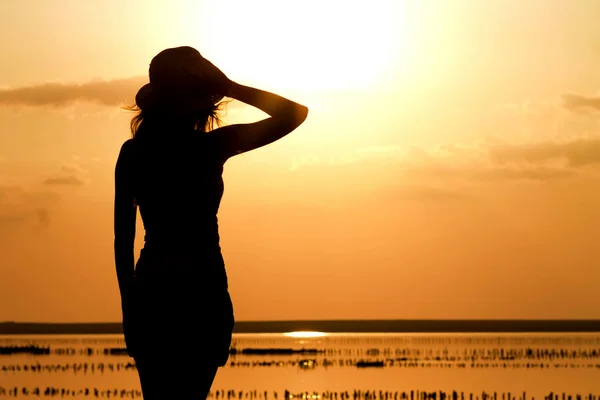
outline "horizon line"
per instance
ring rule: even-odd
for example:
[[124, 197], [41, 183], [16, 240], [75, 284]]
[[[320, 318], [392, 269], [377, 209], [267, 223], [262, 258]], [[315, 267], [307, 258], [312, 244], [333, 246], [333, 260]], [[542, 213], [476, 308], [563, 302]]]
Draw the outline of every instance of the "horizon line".
[[[245, 323], [270, 323], [293, 322], [400, 322], [428, 321], [435, 322], [479, 322], [483, 321], [498, 322], [510, 321], [537, 322], [543, 322], [548, 321], [552, 322], [559, 321], [600, 321], [600, 318], [412, 318], [408, 319], [404, 318], [385, 319], [387, 318], [373, 319], [280, 319], [250, 320], [236, 320], [236, 322]], [[122, 323], [118, 321], [88, 321], [84, 322], [62, 321], [29, 321], [7, 320], [0, 320], [0, 324], [12, 323], [19, 324], [109, 324]]]
[[[504, 333], [563, 332], [600, 332], [600, 319], [416, 319], [376, 320], [286, 320], [252, 321], [236, 321], [233, 333], [284, 333], [302, 331], [313, 331], [329, 333]], [[81, 322], [77, 323], [37, 322], [24, 322], [6, 321], [0, 323], [0, 335], [13, 334], [122, 334], [122, 322]]]

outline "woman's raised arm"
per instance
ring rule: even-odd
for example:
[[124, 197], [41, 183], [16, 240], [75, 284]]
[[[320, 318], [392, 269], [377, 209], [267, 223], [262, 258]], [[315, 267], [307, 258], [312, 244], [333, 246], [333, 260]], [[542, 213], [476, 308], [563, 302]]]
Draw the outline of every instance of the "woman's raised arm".
[[216, 129], [214, 133], [221, 141], [225, 158], [261, 147], [271, 143], [287, 135], [304, 122], [308, 114], [308, 108], [276, 94], [232, 82], [228, 96], [264, 111], [270, 117], [254, 123], [240, 124], [235, 124]]

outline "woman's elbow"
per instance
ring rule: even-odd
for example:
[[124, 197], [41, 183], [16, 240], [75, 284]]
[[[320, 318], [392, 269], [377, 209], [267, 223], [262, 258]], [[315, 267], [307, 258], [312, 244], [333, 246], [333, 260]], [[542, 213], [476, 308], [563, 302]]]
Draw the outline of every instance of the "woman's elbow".
[[294, 121], [297, 126], [301, 125], [306, 119], [308, 115], [308, 111], [309, 111], [307, 107], [302, 105], [298, 105], [296, 112], [295, 110]]
[[294, 130], [303, 123], [306, 119], [308, 115], [308, 108], [302, 105], [297, 104], [296, 106], [291, 109], [287, 110], [287, 112], [276, 117], [272, 117], [273, 122], [278, 126], [279, 130], [285, 134], [289, 133]]

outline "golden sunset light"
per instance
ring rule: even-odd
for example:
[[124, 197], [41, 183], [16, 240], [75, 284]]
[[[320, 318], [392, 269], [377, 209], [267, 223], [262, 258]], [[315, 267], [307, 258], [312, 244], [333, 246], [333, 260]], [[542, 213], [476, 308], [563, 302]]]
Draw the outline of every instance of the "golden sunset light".
[[[402, 0], [277, 2], [272, 0], [221, 2], [216, 1], [142, 2], [10, 1], [0, 4], [3, 36], [0, 45], [6, 60], [0, 67], [0, 200], [0, 319], [36, 321], [117, 321], [120, 317], [119, 297], [114, 274], [112, 217], [114, 168], [121, 144], [130, 137], [129, 122], [134, 113], [121, 109], [148, 80], [149, 60], [166, 47], [192, 45], [236, 82], [276, 93], [309, 107], [309, 118], [292, 133], [271, 145], [231, 158], [224, 168], [225, 191], [219, 211], [219, 232], [232, 298], [239, 320], [391, 318], [470, 318], [597, 317], [600, 308], [595, 292], [600, 254], [594, 243], [598, 205], [598, 123], [599, 47], [594, 35], [600, 5], [589, 0], [574, 4], [558, 0], [538, 12], [539, 2], [491, 1], [485, 6], [466, 0], [449, 3]], [[262, 111], [235, 100], [227, 105], [223, 117], [226, 124], [255, 121], [266, 117]], [[138, 215], [135, 255], [143, 246], [143, 227]], [[305, 288], [315, 295], [289, 296], [297, 288]], [[181, 207], [193, 207], [194, 198], [181, 198]]]
[[600, 0], [102, 0], [1, 0], [0, 5], [0, 389], [0, 398], [283, 400], [296, 399], [351, 400], [510, 400], [557, 399], [599, 400], [600, 264]]
[[[236, 12], [232, 13], [217, 2], [190, 2], [190, 6], [205, 9], [212, 17], [194, 24], [191, 20], [184, 36], [194, 41], [218, 32], [221, 43], [236, 43], [239, 50], [234, 55], [217, 42], [204, 46], [206, 53], [214, 57], [232, 74], [250, 79], [265, 79], [264, 84], [277, 89], [316, 92], [328, 89], [366, 89], [384, 85], [384, 73], [398, 73], [398, 66], [392, 71], [394, 61], [408, 62], [412, 55], [408, 53], [407, 46], [411, 32], [411, 4], [407, 1], [379, 0], [370, 3], [335, 0], [325, 1], [312, 0], [290, 4], [272, 0], [262, 0], [254, 2], [236, 2]], [[272, 15], [281, 15], [280, 19], [273, 19]]]

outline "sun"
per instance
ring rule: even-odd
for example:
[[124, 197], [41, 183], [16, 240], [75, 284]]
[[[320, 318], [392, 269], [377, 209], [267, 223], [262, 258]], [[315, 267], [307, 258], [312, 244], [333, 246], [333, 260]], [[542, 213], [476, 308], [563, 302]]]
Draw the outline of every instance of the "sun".
[[382, 81], [382, 76], [391, 66], [403, 39], [402, 31], [405, 24], [397, 10], [398, 0], [309, 0], [294, 2], [275, 0], [239, 1], [204, 3], [196, 9], [202, 17], [187, 35], [200, 43], [200, 51], [216, 60], [233, 79], [255, 80], [272, 88], [281, 88], [298, 90], [357, 89], [371, 86]]

